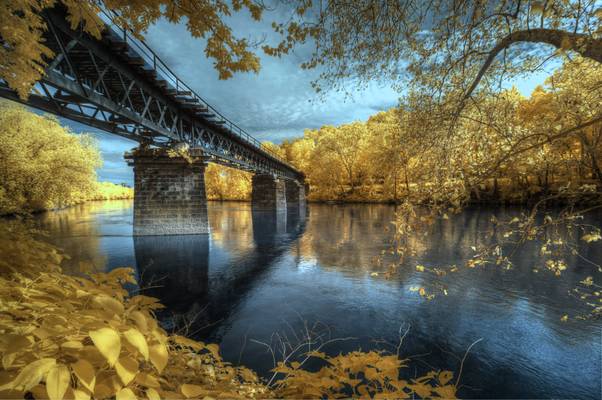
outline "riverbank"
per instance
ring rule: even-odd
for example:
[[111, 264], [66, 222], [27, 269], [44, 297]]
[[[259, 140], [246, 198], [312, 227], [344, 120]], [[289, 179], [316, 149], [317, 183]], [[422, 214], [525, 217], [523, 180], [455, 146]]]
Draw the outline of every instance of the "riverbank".
[[134, 197], [134, 192], [133, 188], [108, 182], [97, 182], [95, 190], [84, 197], [74, 198], [65, 204], [60, 204], [45, 208], [41, 207], [34, 209], [29, 209], [23, 208], [6, 213], [0, 213], [0, 216], [5, 217], [30, 214], [35, 214], [50, 211], [56, 211], [83, 204], [87, 202], [96, 201], [125, 200], [132, 200]]
[[[530, 206], [540, 202], [552, 206], [563, 206], [569, 204], [595, 204], [602, 201], [602, 187], [597, 181], [591, 180], [576, 182], [558, 182], [549, 187], [545, 188], [539, 186], [525, 187], [523, 191], [516, 191], [503, 190], [498, 186], [481, 185], [478, 189], [473, 189], [465, 203], [466, 205], [515, 206]], [[352, 197], [338, 198], [317, 198], [310, 193], [306, 201], [317, 204], [402, 204], [408, 199], [418, 204], [427, 204], [431, 199], [422, 199], [415, 196], [403, 197], [392, 199]], [[250, 196], [243, 199], [238, 198], [209, 198], [210, 201], [223, 202], [251, 202]]]

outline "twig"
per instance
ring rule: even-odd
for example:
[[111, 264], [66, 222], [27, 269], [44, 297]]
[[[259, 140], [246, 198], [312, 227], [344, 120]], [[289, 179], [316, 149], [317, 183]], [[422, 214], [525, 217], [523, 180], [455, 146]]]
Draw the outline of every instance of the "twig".
[[460, 380], [463, 368], [463, 365], [468, 354], [472, 347], [478, 343], [479, 342], [483, 340], [483, 338], [480, 338], [471, 344], [466, 351], [462, 359], [457, 379], [455, 384], [456, 388]]

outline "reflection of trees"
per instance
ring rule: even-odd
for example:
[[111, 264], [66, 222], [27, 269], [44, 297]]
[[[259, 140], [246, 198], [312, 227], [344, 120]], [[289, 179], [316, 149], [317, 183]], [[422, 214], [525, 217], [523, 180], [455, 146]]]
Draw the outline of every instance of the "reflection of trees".
[[133, 205], [131, 200], [115, 200], [111, 201], [93, 201], [59, 210], [38, 214], [36, 220], [39, 227], [48, 233], [46, 240], [64, 250], [71, 257], [63, 262], [64, 269], [69, 273], [84, 273], [92, 271], [101, 271], [106, 268], [107, 256], [101, 250], [101, 225], [106, 222], [101, 220], [110, 219], [112, 215], [116, 213], [121, 214]]
[[311, 206], [311, 218], [305, 233], [300, 242], [301, 254], [306, 258], [315, 257], [324, 268], [337, 267], [353, 267], [359, 271], [371, 269], [372, 258], [376, 255], [380, 255], [380, 250], [385, 249], [392, 236], [389, 228], [394, 216], [394, 207], [388, 206], [363, 204], [358, 205], [333, 206], [316, 204]]
[[[503, 220], [519, 215], [520, 210], [516, 208], [500, 209], [489, 209], [469, 208], [463, 212], [437, 221], [429, 230], [427, 235], [418, 232], [410, 237], [409, 244], [416, 252], [415, 256], [407, 258], [390, 280], [390, 284], [424, 286], [428, 293], [444, 296], [442, 289], [446, 288], [450, 294], [443, 301], [453, 308], [479, 300], [491, 304], [507, 304], [508, 299], [529, 301], [548, 312], [552, 323], [557, 323], [560, 312], [577, 314], [584, 311], [582, 306], [567, 294], [586, 276], [598, 273], [581, 256], [594, 260], [602, 260], [602, 247], [594, 245], [581, 244], [580, 255], [567, 253], [563, 256], [569, 268], [558, 277], [546, 269], [540, 251], [542, 242], [532, 241], [518, 247], [512, 244], [502, 245], [504, 255], [516, 250], [512, 258], [513, 268], [507, 271], [502, 266], [491, 263], [469, 269], [465, 262], [475, 255], [473, 248], [479, 249], [500, 244], [504, 232], [495, 230], [492, 219]], [[322, 268], [338, 270], [346, 275], [365, 277], [368, 272], [384, 270], [389, 262], [395, 262], [395, 255], [380, 252], [388, 249], [394, 233], [386, 229], [394, 214], [394, 206], [380, 205], [356, 205], [337, 206], [313, 205], [311, 218], [306, 232], [300, 241], [301, 254], [306, 258], [315, 258]], [[385, 260], [380, 267], [372, 263], [374, 256], [381, 256]], [[419, 272], [414, 268], [418, 264], [426, 266], [425, 272]], [[433, 270], [436, 266], [446, 272], [439, 275]], [[458, 272], [448, 272], [454, 263], [458, 268]], [[567, 232], [561, 230], [558, 235], [566, 240]]]
[[211, 232], [211, 241], [221, 246], [227, 247], [229, 251], [238, 252], [250, 251], [253, 245], [253, 229], [250, 203], [238, 202], [230, 202], [226, 203], [218, 202], [212, 202], [208, 208], [208, 216]]

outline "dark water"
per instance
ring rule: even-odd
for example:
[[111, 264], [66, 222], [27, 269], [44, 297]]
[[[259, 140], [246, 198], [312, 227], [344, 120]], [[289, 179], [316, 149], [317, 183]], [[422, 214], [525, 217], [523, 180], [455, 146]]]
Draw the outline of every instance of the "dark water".
[[[325, 350], [331, 354], [354, 349], [383, 348], [382, 340], [397, 343], [400, 326], [410, 329], [402, 344], [402, 355], [412, 356], [410, 376], [435, 368], [458, 370], [461, 359], [469, 345], [481, 338], [466, 358], [459, 395], [465, 398], [601, 398], [602, 331], [600, 321], [560, 321], [563, 315], [575, 316], [590, 309], [566, 293], [590, 274], [599, 283], [602, 273], [576, 256], [568, 259], [569, 266], [560, 279], [541, 266], [538, 242], [527, 246], [514, 257], [515, 267], [510, 272], [493, 266], [472, 269], [461, 267], [457, 273], [442, 277], [414, 270], [417, 262], [428, 267], [461, 264], [472, 255], [471, 246], [482, 244], [492, 213], [500, 219], [516, 211], [472, 209], [441, 223], [427, 239], [415, 238], [412, 245], [418, 253], [390, 279], [385, 279], [386, 264], [379, 268], [372, 259], [388, 247], [394, 207], [382, 205], [311, 205], [307, 219], [292, 215], [280, 219], [268, 214], [253, 214], [246, 203], [209, 204], [211, 235], [132, 238], [132, 210], [130, 202], [100, 202], [40, 216], [40, 224], [51, 232], [50, 240], [73, 255], [69, 269], [88, 268], [78, 263], [83, 260], [103, 270], [126, 265], [135, 266], [141, 286], [151, 286], [145, 293], [160, 298], [169, 309], [161, 315], [167, 327], [193, 320], [189, 330], [196, 338], [220, 343], [225, 360], [246, 365], [265, 375], [272, 366], [272, 357], [259, 342], [275, 344], [278, 337], [288, 337], [291, 342], [308, 326], [318, 323], [322, 332], [328, 331], [332, 338], [355, 338], [330, 344]], [[437, 283], [444, 284], [449, 294], [426, 301], [409, 288], [419, 286], [429, 288]], [[591, 260], [602, 262], [602, 243], [585, 244], [581, 253]]]

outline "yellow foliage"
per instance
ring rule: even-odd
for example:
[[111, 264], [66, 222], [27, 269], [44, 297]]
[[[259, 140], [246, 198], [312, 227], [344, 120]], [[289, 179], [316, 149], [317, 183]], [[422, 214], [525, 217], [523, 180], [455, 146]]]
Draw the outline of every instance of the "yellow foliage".
[[91, 137], [86, 135], [74, 135], [66, 128], [62, 127], [54, 117], [35, 114], [19, 105], [3, 101], [0, 104], [0, 184], [0, 214], [28, 212], [65, 206], [81, 202], [93, 194], [96, 188], [96, 178], [95, 169], [101, 166], [100, 153]]
[[209, 200], [250, 200], [251, 196], [251, 174], [247, 172], [227, 167], [217, 164], [209, 164], [205, 171], [205, 177], [206, 195]]
[[[591, 60], [576, 57], [559, 68], [526, 99], [514, 87], [496, 94], [481, 95], [465, 107], [451, 134], [443, 122], [449, 110], [435, 108], [430, 97], [417, 93], [411, 93], [403, 99], [399, 107], [375, 114], [365, 122], [357, 122], [305, 131], [303, 137], [286, 141], [279, 146], [269, 142], [263, 145], [302, 171], [310, 188], [308, 199], [315, 201], [411, 202], [416, 205], [444, 205], [439, 214], [444, 220], [468, 202], [527, 203], [549, 194], [556, 194], [569, 183], [580, 188], [583, 197], [599, 194], [602, 183], [602, 123], [599, 106], [602, 102], [602, 91], [590, 89], [602, 86], [602, 66]], [[236, 177], [231, 175], [229, 186], [235, 187]], [[593, 241], [598, 236], [590, 235], [583, 239]]]
[[[54, 248], [32, 238], [24, 228], [14, 225], [2, 225], [2, 241], [0, 245], [0, 299], [6, 312], [0, 317], [0, 350], [3, 355], [3, 368], [0, 372], [0, 398], [12, 393], [20, 398], [30, 391], [37, 397], [61, 398], [80, 396], [129, 398], [142, 397], [149, 393], [165, 398], [181, 391], [180, 384], [195, 383], [202, 386], [208, 395], [216, 396], [225, 391], [235, 393], [239, 397], [253, 397], [258, 393], [268, 392], [264, 386], [242, 382], [242, 369], [232, 367], [222, 361], [214, 347], [167, 334], [158, 324], [152, 311], [162, 306], [154, 299], [143, 296], [130, 296], [121, 284], [133, 281], [130, 268], [119, 268], [107, 273], [94, 274], [87, 278], [67, 276], [61, 272], [60, 266], [63, 256]], [[206, 365], [212, 365], [215, 371], [212, 375], [206, 372]], [[252, 372], [244, 370], [244, 376], [256, 378]], [[33, 390], [39, 384], [45, 386], [44, 390]]]
[[36, 114], [19, 105], [5, 101], [0, 101], [0, 174], [0, 214], [25, 213], [68, 206], [90, 200], [133, 199], [133, 189], [109, 182], [96, 182], [96, 170], [102, 163], [100, 153], [93, 138], [87, 135], [74, 135], [68, 128], [64, 127], [52, 116]]
[[456, 398], [456, 386], [449, 383], [453, 375], [450, 371], [437, 372], [433, 371], [421, 377], [406, 380], [401, 378], [400, 371], [407, 367], [406, 360], [400, 360], [397, 355], [386, 355], [376, 351], [366, 352], [356, 351], [334, 357], [327, 357], [322, 353], [315, 351], [308, 354], [308, 358], [320, 358], [327, 364], [316, 372], [311, 372], [300, 368], [299, 362], [289, 364], [279, 363], [274, 371], [286, 377], [276, 384], [276, 393], [285, 398], [338, 398], [342, 397], [365, 398], [414, 398], [418, 396], [423, 399], [440, 397], [450, 399]]
[[92, 195], [87, 198], [87, 200], [109, 200], [128, 199], [132, 199], [134, 196], [134, 191], [132, 188], [110, 182], [97, 182], [95, 191]]

